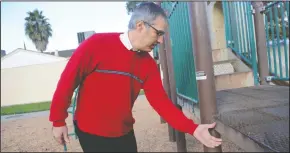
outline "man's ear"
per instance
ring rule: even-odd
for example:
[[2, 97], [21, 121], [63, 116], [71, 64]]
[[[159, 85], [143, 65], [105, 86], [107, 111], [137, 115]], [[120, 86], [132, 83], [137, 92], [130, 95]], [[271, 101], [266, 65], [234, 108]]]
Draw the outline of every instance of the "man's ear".
[[138, 21], [136, 24], [136, 30], [138, 31], [142, 31], [144, 27], [144, 25], [143, 21]]

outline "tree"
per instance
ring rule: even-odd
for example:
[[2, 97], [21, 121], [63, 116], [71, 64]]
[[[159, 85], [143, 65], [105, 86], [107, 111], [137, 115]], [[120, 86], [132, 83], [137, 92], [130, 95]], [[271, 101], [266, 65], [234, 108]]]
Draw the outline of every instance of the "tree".
[[127, 13], [129, 14], [133, 12], [133, 11], [136, 7], [139, 2], [140, 4], [140, 1], [127, 1], [126, 4]]
[[[286, 7], [286, 2], [279, 2], [279, 3], [274, 5], [267, 9], [265, 14], [265, 18], [267, 22], [265, 23], [267, 27], [269, 36], [268, 36], [270, 40], [273, 40], [278, 38], [278, 35], [276, 31], [276, 27], [277, 25], [279, 29], [279, 38], [282, 39], [283, 39], [283, 26], [285, 27], [286, 37], [287, 38], [289, 38], [289, 22], [290, 21], [286, 20], [290, 18], [287, 16]], [[274, 2], [263, 2], [264, 6], [265, 6], [269, 5]], [[275, 16], [274, 8], [277, 9], [277, 16]], [[273, 26], [275, 36], [273, 36], [272, 32], [272, 28]], [[276, 18], [278, 22], [278, 23], [276, 26]], [[270, 15], [272, 16], [272, 21], [270, 16]], [[272, 27], [271, 25], [272, 22]]]
[[48, 18], [46, 18], [43, 14], [43, 12], [38, 10], [38, 9], [33, 10], [35, 11], [31, 11], [27, 12], [27, 16], [28, 15], [25, 19], [25, 33], [30, 39], [33, 43], [38, 51], [42, 52], [45, 51], [49, 42], [49, 39], [52, 35], [52, 29], [50, 23], [48, 22]]

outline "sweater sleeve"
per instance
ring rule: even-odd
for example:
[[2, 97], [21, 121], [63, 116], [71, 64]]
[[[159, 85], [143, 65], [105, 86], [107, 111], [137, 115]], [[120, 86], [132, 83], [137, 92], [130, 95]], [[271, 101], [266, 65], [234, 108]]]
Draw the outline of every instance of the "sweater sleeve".
[[152, 62], [155, 64], [150, 63], [151, 65], [150, 69], [152, 70], [150, 74], [144, 83], [143, 88], [146, 96], [150, 104], [154, 109], [163, 119], [167, 121], [167, 123], [177, 130], [182, 132], [187, 133], [192, 135], [197, 127], [198, 125], [193, 122], [193, 120], [188, 119], [172, 102], [167, 95], [162, 85], [160, 74], [156, 65], [154, 61]]
[[91, 72], [92, 72], [98, 62], [98, 56], [99, 52], [96, 53], [96, 46], [98, 37], [97, 35], [93, 35], [80, 44], [78, 48], [74, 52], [70, 58], [61, 75], [59, 80], [51, 102], [49, 121], [53, 122], [53, 126], [57, 127], [66, 125], [65, 120], [68, 116], [67, 110], [71, 103], [72, 96], [74, 91], [79, 84], [82, 79]]

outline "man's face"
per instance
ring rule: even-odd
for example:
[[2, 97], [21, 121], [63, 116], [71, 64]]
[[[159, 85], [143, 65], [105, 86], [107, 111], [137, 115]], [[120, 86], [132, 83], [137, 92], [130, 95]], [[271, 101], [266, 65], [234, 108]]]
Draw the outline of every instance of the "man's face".
[[137, 23], [137, 29], [140, 33], [139, 49], [143, 51], [147, 51], [148, 52], [152, 51], [155, 46], [160, 43], [163, 43], [163, 38], [164, 32], [168, 25], [167, 24], [167, 23], [163, 17], [159, 16], [160, 17], [157, 17], [155, 21], [151, 24], [144, 21], [139, 21], [141, 22]]

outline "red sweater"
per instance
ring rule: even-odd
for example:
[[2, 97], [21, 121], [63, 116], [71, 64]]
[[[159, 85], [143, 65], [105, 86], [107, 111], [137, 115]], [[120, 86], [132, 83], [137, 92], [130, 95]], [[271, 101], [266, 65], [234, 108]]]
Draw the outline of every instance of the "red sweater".
[[193, 121], [189, 119], [179, 110], [174, 105], [168, 97], [163, 88], [159, 71], [153, 58], [146, 52], [141, 53], [128, 50], [122, 43], [119, 38], [120, 33], [104, 33], [102, 34], [95, 34], [83, 42], [75, 51], [68, 62], [61, 76], [52, 100], [49, 119], [53, 122], [53, 126], [57, 127], [66, 125], [65, 120], [68, 116], [67, 110], [70, 105], [72, 96], [75, 89], [80, 84], [77, 107], [75, 114], [75, 118], [80, 129], [88, 133], [108, 137], [118, 137], [123, 135], [133, 129], [133, 125], [135, 121], [132, 115], [133, 102], [137, 97], [140, 89], [144, 89], [145, 94], [150, 104], [160, 116], [164, 118], [172, 127], [182, 132], [193, 134], [197, 126]]

